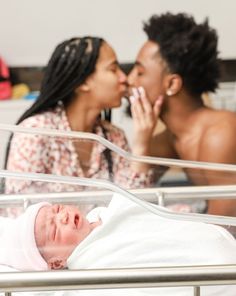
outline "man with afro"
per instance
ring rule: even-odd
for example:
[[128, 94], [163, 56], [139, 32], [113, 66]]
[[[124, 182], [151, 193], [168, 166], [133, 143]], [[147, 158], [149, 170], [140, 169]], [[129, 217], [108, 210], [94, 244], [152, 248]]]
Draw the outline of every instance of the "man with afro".
[[[143, 144], [150, 156], [196, 161], [232, 164], [236, 164], [236, 116], [233, 112], [214, 109], [205, 105], [203, 99], [204, 93], [214, 92], [217, 87], [220, 76], [220, 66], [217, 47], [218, 38], [215, 30], [210, 27], [207, 20], [202, 23], [197, 24], [192, 16], [182, 13], [175, 14], [167, 13], [159, 15], [153, 15], [144, 25], [144, 30], [148, 38], [139, 51], [133, 68], [129, 75], [128, 80], [132, 94], [130, 98], [132, 115], [135, 129], [139, 131], [138, 136], [134, 138], [134, 144]], [[236, 174], [231, 172], [194, 169], [187, 168], [185, 171], [191, 183], [195, 185], [217, 185], [236, 184]], [[225, 200], [209, 200], [207, 211], [210, 214], [236, 216], [236, 200], [223, 199]], [[155, 134], [154, 129], [159, 118], [164, 122], [166, 129], [161, 133]], [[159, 177], [166, 170], [160, 169]]]

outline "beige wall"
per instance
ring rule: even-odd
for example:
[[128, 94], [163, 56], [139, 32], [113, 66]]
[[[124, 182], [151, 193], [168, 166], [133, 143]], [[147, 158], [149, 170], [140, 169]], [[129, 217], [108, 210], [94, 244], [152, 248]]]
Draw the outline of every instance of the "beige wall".
[[107, 39], [114, 47], [117, 51], [119, 58], [122, 62], [132, 61], [141, 43], [145, 40], [145, 36], [142, 31], [142, 21], [146, 20], [151, 14], [169, 11], [176, 12], [184, 11], [193, 14], [198, 21], [202, 21], [207, 15], [210, 19], [210, 23], [218, 30], [220, 39], [220, 49], [222, 57], [227, 58], [236, 58], [236, 38], [232, 35], [236, 26], [236, 19], [235, 15], [236, 7], [236, 0], [219, 1], [211, 0], [180, 0], [176, 1], [170, 0], [63, 0], [7, 0], [9, 1], [0, 0], [1, 4], [0, 33], [0, 53], [7, 61], [11, 66], [28, 65], [45, 65], [55, 45], [62, 40], [69, 37], [88, 34], [99, 35]]

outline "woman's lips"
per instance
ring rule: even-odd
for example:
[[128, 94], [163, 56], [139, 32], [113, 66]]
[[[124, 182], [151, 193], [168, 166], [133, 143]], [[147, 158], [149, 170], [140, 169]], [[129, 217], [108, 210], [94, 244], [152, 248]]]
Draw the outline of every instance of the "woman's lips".
[[129, 92], [127, 88], [125, 86], [121, 91], [121, 93], [123, 97], [127, 97], [128, 99], [129, 95]]

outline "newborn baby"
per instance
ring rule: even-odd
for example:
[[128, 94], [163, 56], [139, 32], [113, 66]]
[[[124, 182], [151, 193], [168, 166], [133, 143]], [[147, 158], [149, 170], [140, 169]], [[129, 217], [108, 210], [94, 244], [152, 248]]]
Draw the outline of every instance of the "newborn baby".
[[36, 217], [35, 226], [35, 237], [36, 243], [41, 254], [47, 263], [50, 269], [60, 269], [66, 267], [66, 261], [76, 246], [88, 236], [94, 228], [101, 224], [101, 220], [98, 216], [99, 208], [95, 209], [88, 214], [89, 220], [81, 213], [77, 207], [69, 205], [62, 205], [56, 204], [54, 205], [46, 205], [41, 208], [40, 209]]
[[89, 235], [94, 228], [101, 224], [98, 214], [101, 208], [97, 208], [91, 211], [88, 215], [88, 219], [81, 213], [77, 207], [69, 205], [52, 205], [46, 202], [42, 202], [29, 206], [22, 215], [14, 219], [1, 217], [0, 220], [0, 265], [8, 266], [19, 270], [26, 271], [56, 269], [65, 267], [66, 260], [74, 249], [85, 237]]

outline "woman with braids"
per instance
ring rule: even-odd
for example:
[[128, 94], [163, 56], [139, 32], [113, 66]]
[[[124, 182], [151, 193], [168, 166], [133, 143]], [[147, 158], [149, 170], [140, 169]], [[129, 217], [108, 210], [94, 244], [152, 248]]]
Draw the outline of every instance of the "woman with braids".
[[[199, 24], [190, 16], [183, 13], [174, 14], [169, 13], [154, 15], [145, 23], [144, 30], [148, 39], [140, 49], [136, 59], [135, 65], [128, 78], [128, 82], [131, 87], [142, 87], [146, 90], [142, 92], [143, 99], [136, 93], [132, 100], [131, 108], [136, 129], [141, 131], [140, 122], [145, 115], [147, 109], [159, 104], [160, 119], [166, 124], [166, 130], [158, 135], [154, 135], [151, 146], [151, 155], [168, 158], [177, 158], [187, 160], [220, 163], [236, 164], [236, 116], [234, 112], [213, 109], [204, 105], [203, 94], [209, 92], [214, 92], [218, 84], [220, 73], [217, 45], [218, 40], [216, 31], [210, 27], [207, 20]], [[196, 185], [227, 185], [236, 183], [236, 174], [228, 172], [193, 169], [188, 168], [185, 171], [190, 181]], [[236, 200], [209, 200], [208, 205], [208, 213], [212, 214], [236, 216]], [[139, 136], [135, 143], [150, 141], [146, 133], [138, 132]]]
[[[39, 97], [31, 107], [22, 115], [17, 124], [23, 127], [36, 128], [56, 129], [67, 131], [91, 132], [106, 138], [111, 142], [128, 151], [129, 149], [124, 132], [110, 123], [109, 118], [101, 119], [102, 111], [121, 106], [121, 100], [127, 90], [127, 82], [125, 74], [121, 71], [114, 51], [107, 42], [100, 38], [90, 37], [67, 39], [57, 46], [49, 61], [42, 84]], [[110, 179], [115, 183], [127, 188], [136, 187], [150, 186], [153, 180], [153, 172], [147, 164], [129, 163], [124, 159], [98, 143], [66, 139], [58, 139], [37, 135], [15, 134], [12, 139], [6, 160], [6, 168], [12, 171], [32, 172], [71, 176], [88, 177]], [[6, 180], [6, 192], [20, 192], [39, 191], [58, 191], [70, 187], [60, 184], [48, 184], [44, 189], [42, 184], [12, 180]], [[140, 146], [135, 147], [134, 153], [138, 155], [146, 155], [145, 147]]]

